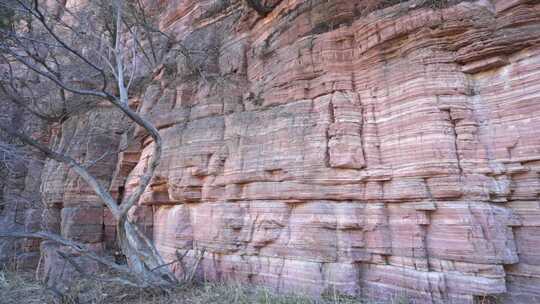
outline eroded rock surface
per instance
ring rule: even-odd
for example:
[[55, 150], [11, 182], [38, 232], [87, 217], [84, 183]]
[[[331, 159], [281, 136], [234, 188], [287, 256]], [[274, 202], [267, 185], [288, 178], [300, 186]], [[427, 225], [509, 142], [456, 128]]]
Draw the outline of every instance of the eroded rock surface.
[[[21, 144], [21, 142], [9, 137], [6, 133], [0, 132], [0, 231], [5, 232], [21, 231], [32, 232], [40, 230], [42, 220], [41, 216], [43, 209], [40, 192], [41, 174], [44, 163], [44, 156]], [[29, 239], [0, 238], [0, 267], [7, 265], [16, 265], [18, 269], [32, 269], [36, 267], [40, 257], [40, 241]], [[0, 93], [0, 121], [14, 126], [46, 142], [48, 137], [46, 123], [35, 119], [32, 114], [18, 108], [12, 103], [8, 101], [6, 96]]]
[[[487, 1], [463, 2], [434, 10], [417, 0], [369, 12], [362, 11], [363, 1], [282, 1], [265, 18], [243, 11], [238, 2], [217, 10], [218, 1], [173, 1], [163, 4], [162, 27], [201, 49], [218, 50], [204, 62], [204, 71], [218, 75], [212, 80], [187, 78], [188, 65], [177, 56], [162, 68], [142, 98], [142, 111], [158, 125], [165, 140], [164, 159], [154, 185], [148, 190], [144, 205], [147, 226], [149, 213], [153, 214], [153, 234], [161, 252], [172, 261], [176, 251], [187, 252], [183, 265], [174, 265], [180, 275], [199, 261], [198, 276], [216, 280], [240, 280], [267, 285], [282, 291], [303, 291], [314, 295], [333, 289], [381, 300], [404, 297], [421, 302], [468, 303], [486, 296], [499, 296], [509, 303], [540, 300], [539, 220], [540, 122], [540, 7], [537, 1]], [[146, 147], [127, 184], [134, 181], [150, 147]]]
[[[60, 235], [65, 238], [84, 244], [89, 248], [98, 252], [103, 252], [107, 243], [105, 225], [108, 215], [102, 201], [82, 179], [65, 165], [51, 160], [46, 163], [42, 173], [42, 198], [45, 209], [42, 216], [42, 230]], [[121, 138], [126, 130], [127, 124], [121, 113], [110, 106], [99, 104], [90, 110], [74, 115], [60, 125], [51, 129], [51, 146], [56, 151], [61, 151], [86, 166], [90, 173], [103, 185], [110, 185], [117, 160], [117, 152], [122, 149]], [[49, 285], [59, 289], [67, 287], [66, 282], [73, 279], [78, 273], [69, 262], [59, 255], [59, 249], [69, 252], [73, 261], [90, 273], [99, 270], [100, 265], [96, 262], [73, 252], [67, 247], [62, 247], [51, 241], [44, 241], [41, 246], [41, 250], [43, 257], [42, 274], [44, 279]]]
[[[241, 1], [207, 0], [151, 1], [152, 13], [160, 14], [160, 29], [177, 38], [190, 52], [190, 58], [183, 57], [180, 46], [172, 44], [162, 65], [151, 75], [133, 104], [159, 128], [164, 140], [163, 161], [139, 208], [131, 215], [152, 237], [168, 262], [185, 255], [181, 263], [171, 264], [179, 276], [194, 274], [208, 280], [242, 281], [265, 285], [282, 292], [361, 294], [364, 298], [386, 302], [407, 298], [418, 303], [468, 303], [493, 297], [507, 303], [531, 303], [540, 300], [540, 121], [540, 2], [531, 0], [407, 1], [388, 7], [388, 1], [313, 0], [261, 1], [273, 10], [262, 17]], [[45, 222], [47, 228], [101, 249], [115, 247], [114, 223], [91, 190], [67, 169], [51, 161], [43, 169], [43, 200], [47, 207]], [[120, 143], [124, 126], [107, 124], [119, 118], [109, 109], [101, 109], [65, 123], [56, 138], [56, 147], [72, 146], [72, 157], [93, 159]], [[133, 191], [152, 146], [140, 130], [134, 130], [136, 139], [121, 155], [105, 158], [91, 171], [119, 197]], [[56, 259], [49, 258], [48, 268]]]

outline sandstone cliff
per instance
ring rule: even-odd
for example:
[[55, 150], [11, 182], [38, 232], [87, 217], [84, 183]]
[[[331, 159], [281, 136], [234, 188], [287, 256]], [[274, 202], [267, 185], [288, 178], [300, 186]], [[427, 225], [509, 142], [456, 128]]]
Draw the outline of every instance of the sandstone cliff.
[[[198, 277], [211, 280], [237, 280], [266, 285], [283, 292], [294, 291], [315, 295], [331, 290], [385, 302], [402, 296], [421, 303], [471, 303], [486, 296], [498, 296], [506, 303], [529, 303], [540, 300], [540, 72], [540, 1], [515, 0], [441, 1], [447, 4], [433, 7], [430, 1], [407, 1], [394, 5], [383, 5], [386, 1], [312, 0], [262, 1], [273, 10], [263, 17], [245, 6], [243, 1], [210, 0], [164, 0], [153, 3], [162, 30], [180, 39], [194, 55], [188, 60], [172, 44], [163, 63], [141, 87], [142, 94], [134, 103], [159, 128], [164, 140], [164, 160], [134, 217], [145, 227], [166, 259], [175, 260], [177, 250], [187, 257], [172, 266], [179, 275], [196, 263]], [[114, 225], [95, 196], [71, 173], [51, 162], [43, 170], [43, 200], [48, 206], [49, 221], [62, 234], [100, 247], [114, 247]], [[130, 193], [152, 147], [137, 129], [141, 142], [131, 144], [128, 150], [104, 161], [93, 171], [119, 195]], [[78, 144], [74, 155], [94, 157], [121, 140], [113, 131], [123, 126], [106, 124], [117, 114], [101, 109], [85, 118], [66, 122], [56, 144], [90, 130], [78, 124], [98, 125], [101, 133], [89, 137], [95, 145]]]
[[[42, 219], [43, 206], [41, 202], [40, 188], [41, 184], [41, 175], [44, 164], [44, 156], [23, 145], [0, 131], [0, 231], [8, 231], [23, 230], [29, 232], [40, 230]], [[22, 267], [36, 267], [40, 256], [40, 242], [36, 240], [19, 239], [19, 240], [1, 238], [0, 243], [0, 265], [9, 264], [15, 261]], [[0, 121], [7, 122], [46, 142], [48, 137], [47, 127], [45, 122], [34, 119], [31, 114], [14, 106], [8, 102], [4, 102], [6, 97], [0, 94]]]

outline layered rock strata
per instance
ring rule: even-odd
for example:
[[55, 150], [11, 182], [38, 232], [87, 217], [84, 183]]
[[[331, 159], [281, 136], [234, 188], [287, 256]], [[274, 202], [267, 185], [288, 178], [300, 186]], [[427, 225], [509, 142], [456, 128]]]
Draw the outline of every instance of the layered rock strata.
[[[313, 296], [328, 292], [355, 294], [374, 301], [390, 302], [404, 298], [420, 303], [470, 303], [492, 299], [510, 303], [540, 302], [540, 135], [540, 2], [531, 0], [433, 1], [384, 1], [315, 0], [261, 1], [272, 11], [262, 16], [239, 1], [167, 1], [148, 2], [160, 19], [160, 29], [182, 41], [183, 46], [172, 45], [163, 63], [140, 88], [144, 93], [132, 103], [159, 128], [164, 141], [163, 160], [140, 205], [130, 216], [144, 227], [168, 262], [185, 257], [171, 266], [179, 276], [194, 275], [207, 280], [243, 281], [268, 286], [280, 292], [304, 292]], [[52, 161], [43, 169], [43, 202], [48, 206], [44, 222], [50, 230], [94, 246], [98, 250], [115, 247], [114, 223], [96, 196], [71, 171]], [[111, 108], [101, 108], [65, 122], [53, 138], [53, 145], [82, 161], [96, 159], [120, 144], [125, 127]], [[119, 198], [131, 192], [144, 168], [153, 143], [138, 129], [134, 136], [143, 140], [130, 143], [124, 152], [101, 159], [91, 171]], [[44, 249], [52, 276], [60, 277], [65, 274], [52, 272], [59, 260]], [[183, 48], [189, 49], [190, 58], [183, 57]]]
[[[42, 216], [42, 230], [57, 234], [65, 238], [84, 244], [91, 249], [97, 252], [104, 252], [107, 243], [104, 226], [107, 213], [102, 201], [84, 181], [66, 165], [50, 160], [45, 165], [42, 172], [42, 198], [45, 209]], [[90, 173], [103, 185], [108, 186], [111, 182], [117, 160], [118, 152], [123, 149], [122, 136], [126, 131], [127, 121], [118, 110], [103, 104], [98, 104], [89, 110], [73, 115], [59, 126], [52, 128], [51, 133], [51, 147], [56, 151], [60, 151], [84, 165]], [[59, 289], [68, 287], [65, 283], [78, 274], [69, 262], [59, 255], [59, 248], [70, 253], [70, 248], [62, 247], [51, 241], [44, 241], [41, 246], [41, 251], [43, 255], [43, 267], [41, 271], [44, 279], [49, 285]], [[72, 260], [82, 268], [91, 272], [99, 269], [99, 263], [74, 253]]]
[[[41, 216], [43, 209], [40, 192], [41, 174], [44, 164], [44, 156], [23, 145], [18, 141], [0, 132], [0, 231], [6, 232], [15, 231], [25, 231], [30, 232], [40, 230], [42, 220]], [[12, 267], [16, 265], [16, 269], [35, 268], [39, 262], [40, 254], [40, 240], [0, 238], [0, 268], [5, 266]], [[10, 124], [46, 142], [48, 138], [46, 123], [39, 121], [28, 112], [17, 108], [14, 104], [8, 101], [6, 96], [0, 94], [0, 121]]]
[[[270, 286], [280, 291], [301, 291], [311, 294], [335, 291], [383, 301], [402, 296], [418, 302], [468, 303], [491, 296], [524, 303], [540, 299], [539, 219], [540, 121], [540, 7], [537, 1], [470, 1], [432, 10], [424, 1], [412, 1], [371, 12], [362, 9], [363, 1], [281, 1], [265, 18], [242, 10], [240, 3], [219, 7], [219, 1], [173, 1], [163, 4], [162, 27], [195, 49], [216, 50], [198, 63], [202, 70], [214, 77], [193, 77], [186, 59], [174, 55], [155, 76], [142, 98], [142, 112], [158, 126], [165, 141], [164, 158], [154, 182], [145, 195], [143, 220], [150, 225], [159, 250], [171, 261], [179, 250], [187, 258], [175, 267], [180, 275], [198, 264], [197, 275], [214, 280], [238, 280]], [[144, 143], [139, 162], [127, 179], [126, 192], [136, 180], [138, 170], [143, 167], [151, 144]]]

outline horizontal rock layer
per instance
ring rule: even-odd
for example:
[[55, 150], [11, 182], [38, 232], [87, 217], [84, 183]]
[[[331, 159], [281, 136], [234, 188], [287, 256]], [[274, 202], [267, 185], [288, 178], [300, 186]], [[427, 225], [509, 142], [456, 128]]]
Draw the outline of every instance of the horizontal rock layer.
[[[249, 281], [282, 290], [318, 294], [331, 290], [387, 301], [404, 296], [418, 302], [469, 303], [492, 295], [508, 302], [527, 302], [539, 299], [540, 259], [536, 249], [540, 241], [539, 173], [540, 169], [540, 73], [540, 6], [532, 1], [493, 1], [463, 2], [436, 10], [413, 1], [368, 13], [365, 1], [281, 1], [266, 18], [234, 8], [208, 10], [220, 1], [165, 2], [162, 27], [202, 49], [217, 48], [215, 57], [204, 60], [203, 69], [220, 75], [216, 81], [186, 80], [186, 61], [176, 57], [158, 74], [142, 98], [142, 111], [159, 127], [165, 142], [164, 157], [157, 178], [146, 194], [138, 216], [152, 232], [159, 249], [171, 261], [179, 250], [186, 258], [173, 266], [180, 276], [197, 266], [197, 274], [207, 279]], [[127, 178], [126, 189], [135, 184], [151, 147], [147, 144], [136, 167]]]
[[[190, 1], [169, 0], [151, 2], [163, 31], [180, 39], [192, 56], [185, 58], [174, 44], [151, 81], [142, 88], [143, 95], [132, 103], [157, 126], [164, 140], [163, 160], [154, 179], [132, 217], [151, 235], [168, 262], [183, 254], [183, 261], [171, 264], [178, 276], [192, 275], [211, 280], [235, 280], [260, 284], [285, 292], [361, 294], [365, 298], [389, 302], [405, 298], [421, 303], [466, 303], [494, 298], [509, 303], [529, 303], [540, 300], [540, 176], [540, 3], [520, 0], [440, 1], [447, 5], [431, 5], [431, 1], [407, 1], [389, 7], [389, 1], [310, 0], [262, 1], [273, 10], [263, 17], [245, 6], [244, 1]], [[45, 166], [43, 186], [48, 228], [96, 247], [115, 247], [114, 222], [93, 193], [73, 173], [53, 162]], [[70, 153], [78, 159], [94, 159], [121, 140], [114, 131], [126, 126], [108, 125], [106, 130], [87, 128], [85, 124], [119, 121], [111, 109], [98, 109], [85, 118], [64, 122], [56, 147], [73, 147]], [[151, 140], [143, 139], [116, 157], [109, 157], [91, 169], [118, 198], [133, 191], [151, 150]], [[76, 141], [80, 138], [90, 138], [91, 147]]]

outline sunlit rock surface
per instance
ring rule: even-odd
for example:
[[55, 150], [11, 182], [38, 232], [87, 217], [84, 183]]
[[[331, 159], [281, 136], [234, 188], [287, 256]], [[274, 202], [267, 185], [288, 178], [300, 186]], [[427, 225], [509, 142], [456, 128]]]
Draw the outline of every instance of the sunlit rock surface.
[[[361, 294], [365, 298], [388, 303], [405, 298], [418, 303], [471, 303], [490, 299], [510, 303], [532, 303], [540, 300], [540, 5], [539, 1], [511, 0], [453, 1], [447, 6], [433, 8], [430, 1], [410, 1], [391, 6], [379, 6], [384, 1], [316, 0], [261, 1], [273, 11], [263, 17], [245, 6], [244, 1], [148, 0], [149, 13], [159, 14], [160, 29], [183, 43], [170, 45], [162, 65], [155, 70], [132, 103], [159, 128], [165, 144], [162, 162], [138, 209], [131, 215], [153, 238], [167, 262], [183, 256], [182, 261], [170, 265], [179, 276], [192, 275], [209, 280], [241, 281], [265, 285], [282, 292]], [[114, 248], [114, 222], [87, 186], [58, 164], [48, 163], [43, 174], [44, 201], [49, 208], [49, 226], [67, 236], [100, 248]], [[131, 193], [145, 167], [152, 143], [141, 130], [134, 130], [139, 142], [132, 143], [120, 156], [108, 158], [92, 171], [117, 197]], [[107, 138], [98, 136], [96, 146], [77, 145], [73, 153], [79, 157], [96, 157], [121, 141], [112, 135], [120, 126], [106, 126]], [[116, 113], [103, 112], [64, 124], [63, 135], [85, 131], [84, 122], [117, 122]], [[66, 135], [57, 137], [59, 147], [65, 145]], [[182, 55], [183, 46], [190, 51], [190, 59]]]
[[[195, 49], [212, 51], [198, 63], [210, 77], [188, 77], [189, 66], [181, 56], [172, 57], [156, 74], [141, 100], [143, 113], [158, 125], [165, 140], [164, 158], [154, 185], [149, 188], [144, 199], [145, 221], [153, 209], [153, 235], [160, 251], [171, 261], [186, 253], [183, 263], [173, 264], [179, 275], [198, 265], [197, 276], [214, 280], [238, 280], [271, 286], [278, 290], [317, 294], [332, 290], [384, 301], [404, 297], [423, 303], [468, 303], [493, 295], [509, 303], [526, 303], [540, 300], [540, 209], [539, 205], [540, 179], [540, 6], [537, 1], [488, 1], [466, 2], [435, 10], [413, 1], [370, 12], [363, 1], [282, 1], [264, 19], [236, 4], [219, 8], [220, 1], [172, 1], [163, 3], [162, 29], [176, 34]], [[150, 148], [146, 145], [139, 162], [127, 180], [126, 190], [135, 182]]]

